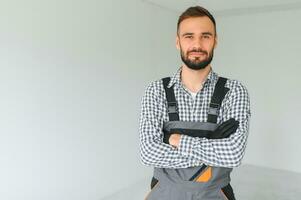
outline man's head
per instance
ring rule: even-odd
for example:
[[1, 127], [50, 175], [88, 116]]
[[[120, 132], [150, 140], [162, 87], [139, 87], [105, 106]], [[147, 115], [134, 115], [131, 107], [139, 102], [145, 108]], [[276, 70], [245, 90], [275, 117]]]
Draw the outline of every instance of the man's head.
[[181, 58], [185, 65], [191, 69], [196, 70], [203, 69], [211, 63], [213, 57], [214, 49], [217, 43], [216, 26], [215, 20], [213, 16], [206, 9], [199, 6], [194, 7], [189, 8], [181, 14], [178, 20], [177, 28], [176, 47], [180, 50]]

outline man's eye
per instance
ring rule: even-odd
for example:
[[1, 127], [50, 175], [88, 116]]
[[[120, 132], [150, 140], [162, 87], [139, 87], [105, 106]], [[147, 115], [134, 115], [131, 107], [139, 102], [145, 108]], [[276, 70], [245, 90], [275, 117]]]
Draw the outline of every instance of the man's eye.
[[203, 38], [207, 39], [211, 38], [207, 35], [204, 35]]
[[185, 38], [191, 39], [193, 37], [191, 36], [185, 36]]

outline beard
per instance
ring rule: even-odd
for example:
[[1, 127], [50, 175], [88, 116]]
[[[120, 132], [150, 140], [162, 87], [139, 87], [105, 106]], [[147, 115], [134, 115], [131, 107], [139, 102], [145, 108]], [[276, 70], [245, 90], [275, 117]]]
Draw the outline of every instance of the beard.
[[[213, 48], [210, 53], [209, 53], [205, 51], [200, 49], [195, 49], [190, 51], [189, 50], [185, 56], [185, 54], [182, 50], [181, 48], [180, 50], [181, 54], [181, 58], [185, 65], [189, 68], [194, 70], [198, 70], [203, 69], [210, 64], [213, 58], [214, 50]], [[202, 60], [201, 61], [199, 57], [194, 57], [194, 59], [189, 59], [189, 53], [191, 53], [192, 52], [198, 52], [202, 53], [206, 55], [206, 58]]]

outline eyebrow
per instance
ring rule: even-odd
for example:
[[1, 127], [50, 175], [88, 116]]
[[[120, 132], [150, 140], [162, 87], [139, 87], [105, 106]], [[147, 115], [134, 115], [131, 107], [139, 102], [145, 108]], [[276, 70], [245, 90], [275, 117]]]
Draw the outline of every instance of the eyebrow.
[[[187, 32], [187, 33], [182, 34], [182, 37], [188, 35], [194, 35], [194, 33]], [[213, 36], [214, 35], [210, 32], [203, 32], [202, 35], [209, 35]]]
[[210, 32], [203, 32], [202, 35], [209, 35], [213, 36], [214, 35]]
[[193, 33], [188, 33], [190, 32], [182, 34], [182, 36], [191, 35], [193, 35]]

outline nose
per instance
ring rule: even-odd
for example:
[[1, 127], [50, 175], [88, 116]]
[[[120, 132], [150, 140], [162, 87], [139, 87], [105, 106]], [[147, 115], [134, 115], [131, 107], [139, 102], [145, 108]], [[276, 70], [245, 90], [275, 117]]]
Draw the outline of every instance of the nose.
[[202, 39], [197, 37], [196, 37], [193, 44], [193, 48], [196, 49], [201, 49], [202, 45]]

